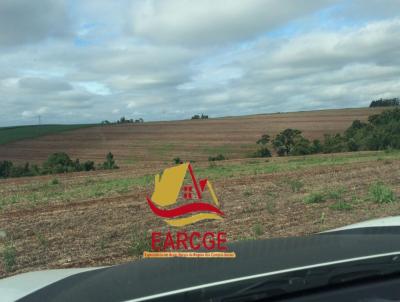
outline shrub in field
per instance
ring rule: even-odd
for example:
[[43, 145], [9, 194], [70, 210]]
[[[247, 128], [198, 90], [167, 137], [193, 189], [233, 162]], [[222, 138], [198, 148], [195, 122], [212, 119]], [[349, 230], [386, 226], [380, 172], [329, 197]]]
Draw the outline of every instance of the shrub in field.
[[7, 272], [8, 272], [12, 271], [16, 263], [16, 250], [14, 246], [12, 245], [7, 245], [4, 249], [2, 253], [2, 258], [4, 267]]
[[292, 192], [299, 192], [304, 185], [302, 181], [295, 179], [287, 179], [286, 181], [290, 188], [291, 188]]
[[[306, 138], [302, 136], [301, 130], [288, 128], [276, 135], [272, 142], [273, 147], [279, 156], [296, 155], [305, 155], [319, 153], [335, 153], [351, 151], [372, 150], [400, 149], [400, 108], [385, 111], [380, 114], [370, 116], [367, 123], [355, 119], [352, 124], [343, 134], [325, 134], [322, 144], [318, 139], [311, 142]], [[266, 147], [270, 140], [269, 135], [263, 135], [257, 142], [262, 148], [252, 156], [261, 157], [265, 157], [270, 156], [270, 152]]]
[[387, 186], [380, 182], [379, 182], [372, 184], [369, 189], [370, 198], [375, 202], [380, 203], [387, 203], [394, 202], [396, 198], [394, 192]]
[[295, 142], [293, 147], [289, 155], [306, 155], [311, 154], [313, 150], [312, 147], [312, 146], [309, 140], [303, 137], [299, 137]]
[[11, 172], [13, 165], [14, 164], [10, 161], [4, 160], [6, 161], [0, 161], [0, 177], [2, 178], [6, 178], [11, 176]]
[[72, 170], [74, 166], [74, 163], [68, 155], [64, 152], [60, 152], [52, 154], [51, 154], [48, 158], [46, 162], [44, 162], [42, 166], [43, 172], [43, 174], [47, 174], [58, 173], [68, 172]]
[[262, 235], [264, 231], [263, 232], [263, 228], [261, 224], [257, 224], [253, 226], [253, 231], [255, 236], [258, 237]]
[[[292, 129], [288, 128], [281, 132], [273, 139], [272, 143], [276, 151], [279, 156], [292, 155], [305, 155], [315, 153], [315, 149], [319, 148], [319, 146], [312, 144], [308, 139], [304, 138], [301, 131], [297, 129]], [[315, 141], [316, 145], [320, 141]]]
[[310, 149], [312, 154], [318, 153], [322, 153], [323, 149], [323, 146], [321, 142], [319, 141], [321, 140], [315, 139], [312, 143]]
[[334, 135], [326, 134], [324, 136], [323, 148], [323, 152], [326, 153], [333, 153], [344, 152], [348, 150], [347, 147], [346, 140], [342, 135], [338, 134]]
[[[36, 164], [30, 165], [28, 162], [23, 165], [15, 165], [10, 161], [0, 161], [0, 178], [16, 177], [31, 176], [51, 174], [71, 172], [82, 171], [90, 171], [96, 169], [94, 161], [89, 160], [82, 163], [77, 158], [74, 162], [65, 152], [58, 152], [50, 155], [46, 161], [40, 167]], [[106, 161], [97, 167], [100, 169], [116, 169], [120, 168], [116, 165], [113, 154], [109, 152], [106, 157]]]
[[211, 155], [208, 159], [208, 161], [216, 161], [225, 160], [226, 158], [221, 154], [218, 155], [214, 157], [211, 157]]
[[279, 156], [289, 155], [293, 148], [295, 144], [295, 141], [300, 139], [302, 137], [301, 135], [301, 131], [296, 129], [292, 129], [288, 128], [281, 132], [273, 139], [272, 143]]
[[270, 141], [270, 136], [267, 134], [265, 134], [261, 136], [261, 138], [256, 142], [258, 146], [259, 144], [259, 149], [252, 155], [255, 157], [271, 157], [272, 155], [270, 151], [267, 146], [267, 145]]
[[326, 196], [328, 199], [341, 200], [343, 199], [343, 196], [346, 191], [346, 189], [344, 188], [337, 188], [335, 189], [331, 189], [326, 192]]
[[181, 164], [184, 162], [178, 157], [177, 157], [173, 159], [173, 162], [176, 164]]
[[257, 150], [257, 151], [253, 153], [251, 157], [271, 157], [272, 155], [269, 149], [265, 147], [262, 147]]
[[314, 192], [310, 194], [303, 200], [307, 203], [321, 203], [326, 201], [326, 198], [324, 194], [320, 192]]
[[331, 206], [330, 208], [334, 210], [343, 211], [347, 211], [352, 209], [352, 206], [350, 204], [343, 200], [340, 200], [338, 201], [332, 205]]
[[102, 165], [102, 168], [105, 169], [116, 169], [120, 168], [116, 165], [114, 158], [114, 155], [110, 152], [106, 155], [106, 159], [105, 161]]
[[400, 108], [394, 108], [396, 109], [384, 111], [380, 114], [372, 115], [368, 118], [368, 123], [361, 122], [357, 120], [353, 122], [351, 126], [345, 131], [345, 137], [349, 151], [368, 150], [383, 150], [392, 148], [395, 149], [400, 149]]
[[135, 256], [140, 256], [144, 253], [143, 252], [147, 250], [151, 250], [151, 246], [149, 238], [147, 238], [147, 235], [145, 231], [141, 232], [135, 228], [132, 230], [130, 246], [128, 251], [130, 255]]
[[51, 185], [56, 185], [60, 183], [58, 179], [57, 178], [53, 178], [50, 182]]
[[[88, 160], [90, 161], [85, 161], [82, 165], [83, 171], [88, 171], [95, 170], [95, 166], [94, 161], [92, 161]], [[115, 169], [115, 166], [114, 167]]]

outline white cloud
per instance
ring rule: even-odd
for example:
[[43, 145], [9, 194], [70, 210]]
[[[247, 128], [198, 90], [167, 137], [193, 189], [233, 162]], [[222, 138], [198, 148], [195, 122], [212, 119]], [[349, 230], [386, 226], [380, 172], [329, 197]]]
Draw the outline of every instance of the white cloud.
[[263, 33], [296, 18], [312, 12], [331, 2], [326, 0], [320, 1], [309, 0], [305, 2], [284, 0], [248, 0], [244, 1], [234, 0], [228, 2], [223, 0], [204, 0], [200, 1], [178, 0], [147, 0], [139, 3], [132, 8], [132, 22], [131, 29], [134, 34], [152, 41], [190, 46], [203, 45], [219, 45], [245, 39], [253, 38], [258, 34]]
[[43, 0], [39, 1], [19, 0], [2, 0], [0, 3], [0, 48], [6, 46], [15, 46], [27, 43], [36, 43], [44, 40], [50, 37], [68, 36], [71, 31], [71, 24], [67, 12], [67, 2], [59, 0]]
[[[68, 6], [63, 1], [54, 1], [56, 8], [48, 10], [51, 20], [65, 14], [69, 16], [66, 26], [49, 32], [46, 25], [31, 28], [34, 39], [25, 39], [16, 26], [15, 40], [0, 45], [0, 90], [2, 109], [0, 116], [3, 125], [36, 122], [37, 115], [42, 115], [42, 120], [49, 123], [68, 122], [97, 122], [117, 115], [148, 120], [186, 118], [201, 112], [214, 116], [340, 107], [365, 106], [374, 98], [400, 96], [400, 9], [395, 13], [396, 2], [388, 0], [384, 3], [391, 4], [391, 11], [383, 9], [374, 15], [375, 1], [355, 1], [352, 6], [340, 0], [333, 10], [326, 2], [308, 1], [304, 3], [282, 0], [256, 0], [224, 2], [220, 1], [179, 1], [175, 0], [136, 2], [123, 0], [116, 2], [75, 2]], [[366, 14], [359, 18], [354, 14], [357, 10]], [[8, 24], [8, 35], [14, 33]]]

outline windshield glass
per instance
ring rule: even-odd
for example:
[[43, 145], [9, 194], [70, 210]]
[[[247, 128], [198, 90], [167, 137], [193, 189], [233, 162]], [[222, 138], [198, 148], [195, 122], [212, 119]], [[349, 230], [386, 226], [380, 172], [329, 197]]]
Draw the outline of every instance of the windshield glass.
[[[400, 206], [400, 38], [400, 2], [391, 0], [377, 1], [188, 1], [172, 0], [130, 1], [16, 1], [0, 1], [0, 218], [0, 278], [50, 269], [91, 268], [133, 263], [157, 263], [159, 268], [176, 259], [218, 264], [228, 261], [234, 270], [223, 278], [238, 278], [242, 275], [353, 258], [398, 252], [389, 244], [398, 233]], [[332, 230], [336, 231], [317, 242], [306, 258], [298, 257], [306, 243], [301, 238]], [[246, 264], [235, 266], [235, 261], [244, 261], [243, 257], [266, 260], [273, 254], [280, 266], [257, 267]], [[193, 267], [192, 274], [181, 278], [196, 285], [201, 282]], [[332, 239], [351, 233], [358, 241], [339, 239], [340, 247], [335, 246]], [[268, 252], [249, 243], [267, 240]], [[379, 247], [368, 250], [369, 240], [377, 240], [382, 235]], [[318, 248], [329, 250], [325, 258], [318, 256]], [[170, 290], [183, 285], [171, 280]], [[279, 241], [294, 236], [296, 241]]]

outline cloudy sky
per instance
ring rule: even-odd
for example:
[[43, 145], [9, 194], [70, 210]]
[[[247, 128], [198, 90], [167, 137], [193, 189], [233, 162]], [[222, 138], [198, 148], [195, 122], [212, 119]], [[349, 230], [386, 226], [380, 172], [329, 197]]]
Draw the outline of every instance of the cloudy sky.
[[117, 119], [122, 116], [152, 120], [185, 119], [196, 113], [206, 113], [213, 117], [219, 116], [318, 109], [367, 106], [372, 99], [400, 96], [400, 0], [358, 0], [352, 1], [314, 0], [202, 0], [98, 1], [65, 0], [0, 0], [0, 126], [37, 123], [39, 114], [43, 123], [85, 123]]

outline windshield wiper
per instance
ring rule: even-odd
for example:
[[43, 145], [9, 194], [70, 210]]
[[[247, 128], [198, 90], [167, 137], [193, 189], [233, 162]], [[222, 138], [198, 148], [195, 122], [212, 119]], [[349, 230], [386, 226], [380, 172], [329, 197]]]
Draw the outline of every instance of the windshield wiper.
[[301, 291], [323, 287], [339, 285], [359, 281], [373, 279], [379, 277], [388, 276], [400, 273], [400, 254], [371, 259], [311, 268], [267, 277], [260, 281], [247, 285], [231, 294], [221, 297], [218, 301], [225, 302], [248, 301], [257, 301], [262, 299], [276, 297]]

